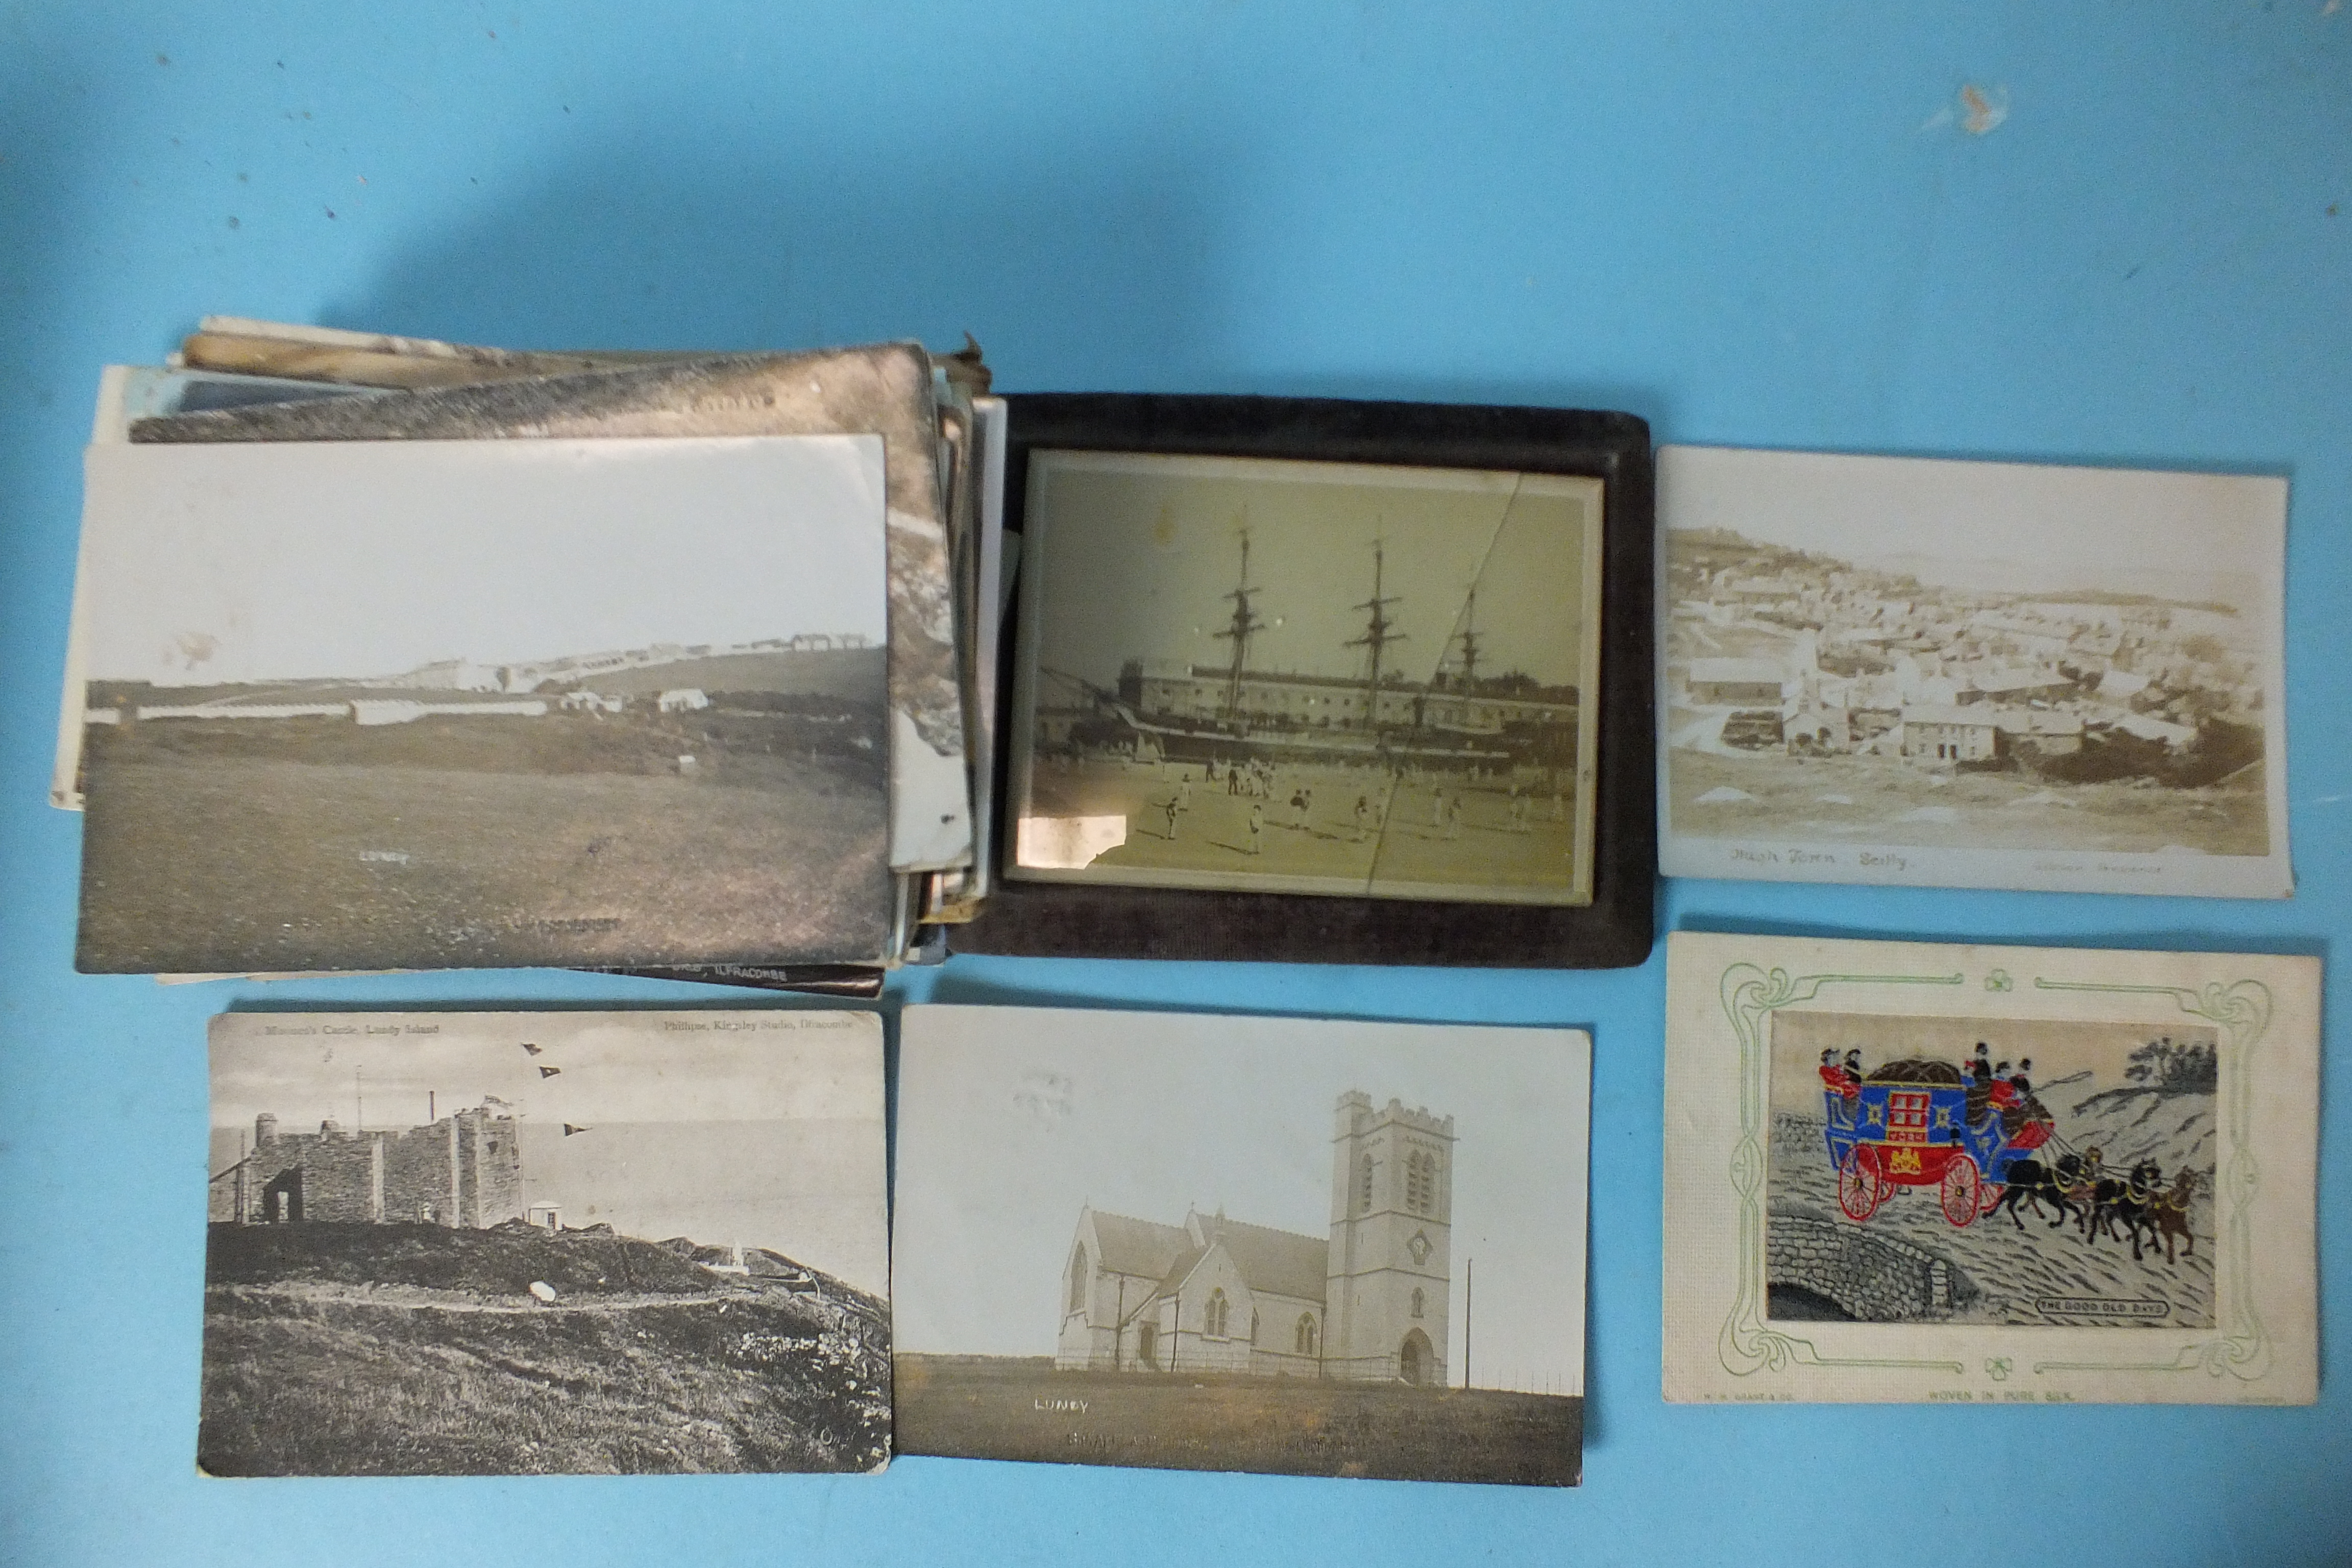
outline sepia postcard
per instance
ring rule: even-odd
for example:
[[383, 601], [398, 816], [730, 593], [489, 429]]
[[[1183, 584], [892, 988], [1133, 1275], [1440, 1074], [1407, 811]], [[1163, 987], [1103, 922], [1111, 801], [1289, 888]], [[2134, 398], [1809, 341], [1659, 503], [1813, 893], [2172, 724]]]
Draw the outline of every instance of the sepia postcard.
[[1029, 458], [1007, 878], [1475, 902], [1573, 905], [1591, 901], [1601, 603], [1601, 480], [1575, 476], [1139, 453], [1037, 451]]
[[621, 1474], [878, 1470], [890, 1456], [890, 1370], [883, 1038], [875, 1014], [810, 1011], [227, 1014], [211, 1023], [211, 1142], [198, 1463], [211, 1476]]
[[2270, 898], [2289, 897], [2283, 654], [2285, 479], [2263, 477], [1668, 447], [1659, 455], [1661, 869], [1675, 876]]
[[882, 443], [873, 437], [91, 447], [88, 456], [84, 862], [79, 965], [87, 972], [194, 972], [494, 966], [872, 963], [883, 958], [890, 918]]
[[243, 443], [878, 435], [886, 447], [891, 867], [904, 872], [969, 865], [971, 855], [971, 802], [957, 659], [948, 517], [932, 361], [918, 344], [888, 343], [798, 353], [689, 356], [542, 355], [273, 324], [207, 321], [234, 328], [227, 339], [267, 353], [193, 361], [284, 375], [358, 375], [350, 359], [423, 370], [425, 379], [390, 378], [401, 390], [330, 403], [214, 409], [135, 422], [131, 439], [140, 443]]
[[1670, 1401], [2308, 1404], [2316, 1399], [2315, 1162], [2320, 963], [2309, 958], [1924, 944], [1676, 933], [1668, 940], [1664, 1393]]
[[1020, 1008], [909, 1006], [902, 1018], [893, 1254], [898, 1452], [955, 1457], [1288, 1474], [1569, 1486], [1580, 1477], [1591, 1042], [1580, 1031]]

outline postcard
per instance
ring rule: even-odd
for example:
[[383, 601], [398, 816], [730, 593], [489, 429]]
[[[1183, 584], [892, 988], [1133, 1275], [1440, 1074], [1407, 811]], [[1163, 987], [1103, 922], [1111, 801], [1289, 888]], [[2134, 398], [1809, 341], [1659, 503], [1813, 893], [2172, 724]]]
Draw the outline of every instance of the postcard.
[[888, 867], [882, 449], [874, 437], [95, 446], [88, 453], [86, 789], [80, 967], [90, 972], [215, 972], [487, 966], [872, 963], [883, 956], [892, 901]]
[[2271, 898], [2291, 896], [2285, 769], [2283, 597], [2287, 482], [2279, 478], [1670, 447], [1659, 452], [1661, 869], [1675, 876]]
[[[282, 379], [113, 364], [102, 370], [90, 440], [92, 445], [127, 443], [132, 420], [181, 413], [331, 396], [374, 395], [367, 390]], [[52, 806], [79, 812], [84, 805], [80, 780], [86, 683], [87, 642], [84, 574], [77, 569], [50, 793]]]
[[2308, 1404], [2316, 1398], [2315, 1161], [2320, 964], [2308, 958], [1897, 943], [1675, 933], [1668, 948], [1664, 1392], [1671, 1401]]
[[1521, 904], [1579, 905], [1591, 901], [1603, 481], [1590, 477], [1151, 453], [1038, 451], [1029, 460], [1009, 809], [1008, 879]]
[[898, 1452], [1052, 1462], [1563, 1486], [1580, 1477], [1590, 1042], [1580, 1031], [1017, 1008], [913, 1006], [902, 1021], [894, 1249]]
[[211, 1023], [211, 1136], [199, 1464], [211, 1476], [619, 1474], [878, 1470], [891, 1452], [883, 1034], [875, 1014], [815, 1011], [227, 1014]]
[[879, 435], [887, 449], [892, 868], [902, 872], [969, 865], [971, 853], [971, 804], [953, 625], [954, 607], [931, 360], [917, 344], [891, 343], [782, 355], [658, 356], [530, 355], [469, 346], [271, 326], [255, 336], [251, 323], [226, 323], [257, 355], [211, 361], [282, 374], [357, 374], [352, 357], [420, 368], [429, 384], [368, 398], [278, 407], [231, 408], [137, 422], [131, 438], [139, 443]]

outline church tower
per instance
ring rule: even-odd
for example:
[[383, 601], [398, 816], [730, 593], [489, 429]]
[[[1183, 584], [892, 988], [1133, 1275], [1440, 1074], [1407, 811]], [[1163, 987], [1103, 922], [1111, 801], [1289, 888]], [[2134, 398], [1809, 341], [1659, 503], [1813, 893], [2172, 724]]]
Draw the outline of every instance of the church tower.
[[1449, 1318], [1453, 1119], [1403, 1107], [1394, 1099], [1377, 1110], [1367, 1094], [1351, 1089], [1338, 1100], [1334, 1140], [1333, 1195], [1326, 1288], [1325, 1374], [1336, 1378], [1445, 1385]]

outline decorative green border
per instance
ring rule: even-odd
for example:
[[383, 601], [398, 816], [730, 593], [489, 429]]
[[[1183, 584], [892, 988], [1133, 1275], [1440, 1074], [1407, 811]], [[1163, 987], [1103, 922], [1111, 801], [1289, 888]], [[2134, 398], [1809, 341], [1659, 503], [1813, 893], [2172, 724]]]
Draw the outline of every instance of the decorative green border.
[[[1774, 1011], [1815, 998], [1825, 986], [1840, 984], [1962, 984], [1966, 975], [1828, 973], [1799, 976], [1744, 962], [1725, 968], [1717, 984], [1721, 1004], [1738, 1040], [1742, 1128], [1727, 1171], [1739, 1203], [1738, 1291], [1717, 1338], [1718, 1361], [1735, 1377], [1796, 1365], [1940, 1371], [1964, 1375], [1968, 1368], [1957, 1360], [1824, 1356], [1811, 1341], [1768, 1327], [1765, 1318], [1763, 1178], [1769, 1064], [1763, 1039], [1764, 1022]], [[2269, 1370], [2273, 1347], [2252, 1299], [2252, 1228], [2248, 1212], [2259, 1188], [2260, 1173], [2252, 1147], [2251, 1061], [2272, 1016], [2272, 993], [2252, 978], [2192, 987], [2061, 981], [2036, 976], [2034, 989], [2170, 996], [2184, 1013], [2216, 1023], [2228, 1034], [2226, 1152], [2221, 1184], [2230, 1198], [2221, 1240], [2230, 1290], [2230, 1331], [2183, 1347], [2168, 1362], [2037, 1361], [2031, 1369], [2037, 1374], [2072, 1371], [2170, 1372], [2196, 1370], [2255, 1381]], [[1995, 968], [1982, 981], [1988, 992], [2013, 992], [2012, 977]], [[1991, 1375], [2000, 1381], [2010, 1370], [2005, 1357], [2000, 1363]]]
[[2219, 1184], [2229, 1198], [2226, 1220], [2219, 1224], [2225, 1272], [2217, 1272], [2217, 1290], [2226, 1280], [2230, 1332], [2183, 1346], [2171, 1361], [2138, 1362], [2036, 1361], [2032, 1369], [2036, 1374], [2055, 1371], [2184, 1372], [2201, 1368], [2216, 1379], [2226, 1373], [2251, 1383], [2268, 1373], [2273, 1347], [2253, 1302], [2252, 1239], [2249, 1210], [2260, 1186], [2260, 1173], [2252, 1144], [2251, 1058], [2270, 1026], [2273, 994], [2263, 983], [2249, 979], [2197, 988], [2055, 981], [2036, 977], [2037, 990], [2138, 994], [2172, 996], [2182, 1012], [2218, 1024], [2228, 1035], [2225, 1134], [2228, 1148]]
[[1765, 1170], [1762, 1138], [1769, 1099], [1769, 1056], [1762, 1040], [1764, 1019], [1780, 1008], [1814, 998], [1824, 986], [1834, 984], [1961, 984], [1962, 975], [1827, 974], [1795, 976], [1778, 967], [1769, 972], [1744, 961], [1724, 970], [1717, 990], [1740, 1047], [1741, 1131], [1728, 1170], [1739, 1204], [1738, 1294], [1717, 1338], [1718, 1359], [1735, 1377], [1801, 1365], [1966, 1371], [1961, 1363], [1947, 1360], [1823, 1356], [1810, 1340], [1785, 1334], [1765, 1324], [1764, 1216], [1761, 1191]]

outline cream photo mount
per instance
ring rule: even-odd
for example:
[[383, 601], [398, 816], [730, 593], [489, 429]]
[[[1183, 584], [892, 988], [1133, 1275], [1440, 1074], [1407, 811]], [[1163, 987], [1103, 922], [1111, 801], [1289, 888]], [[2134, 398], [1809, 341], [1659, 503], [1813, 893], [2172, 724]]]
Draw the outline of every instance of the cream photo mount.
[[[1668, 944], [1664, 1394], [1671, 1402], [2182, 1403], [2297, 1405], [2316, 1399], [2315, 1158], [2320, 965], [2317, 959], [2255, 954], [2112, 952], [1675, 933]], [[1831, 1247], [1911, 1263], [1933, 1284], [1964, 1279], [1979, 1293], [1965, 1310], [1949, 1295], [1910, 1310], [1848, 1302], [1895, 1321], [1833, 1321], [1841, 1312], [1805, 1306], [1808, 1270], [1822, 1267], [1801, 1237], [1773, 1235], [1776, 1160], [1793, 1172], [1829, 1163], [1829, 1149], [1807, 1150], [1805, 1118], [1775, 1110], [1773, 1068], [1790, 1072], [1832, 1074], [1834, 1048], [1812, 1066], [1813, 1029], [1798, 1062], [1778, 1060], [1773, 1037], [1783, 1018], [1858, 1019], [1854, 1037], [1957, 1040], [1972, 1032], [1998, 1040], [2145, 1035], [2151, 1043], [2131, 1059], [2145, 1069], [2157, 1041], [2185, 1058], [2210, 1049], [2205, 1107], [2184, 1092], [2177, 1148], [2203, 1146], [2211, 1186], [2178, 1223], [2207, 1242], [2210, 1295], [2190, 1327], [2164, 1324], [2165, 1297], [2076, 1298], [2042, 1281], [2097, 1258], [2143, 1293], [2186, 1271], [2140, 1252], [2138, 1238], [2059, 1218], [2033, 1226], [2042, 1211], [1985, 1193], [1973, 1220], [1929, 1208], [1913, 1237], [1966, 1236], [1968, 1225], [2013, 1218], [2018, 1229], [1973, 1237], [2032, 1252], [1960, 1257], [1954, 1243], [1864, 1236], [1889, 1184], [1842, 1184], [1843, 1214], [1799, 1220]], [[2048, 1148], [2070, 1152], [2069, 1129], [2095, 1138], [2138, 1097], [2168, 1094], [2144, 1072], [2110, 1089], [2084, 1069], [2071, 1075], [2080, 1121], [2055, 1112]], [[2158, 1153], [2146, 1132], [2105, 1169], [2116, 1200], [2163, 1204], [2156, 1184], [2135, 1194], [2140, 1155]], [[1864, 1075], [1864, 1109], [1874, 1081], [1932, 1076], [1916, 1057]], [[2043, 1154], [2042, 1196], [2068, 1190], [2051, 1170], [2081, 1152]]]

